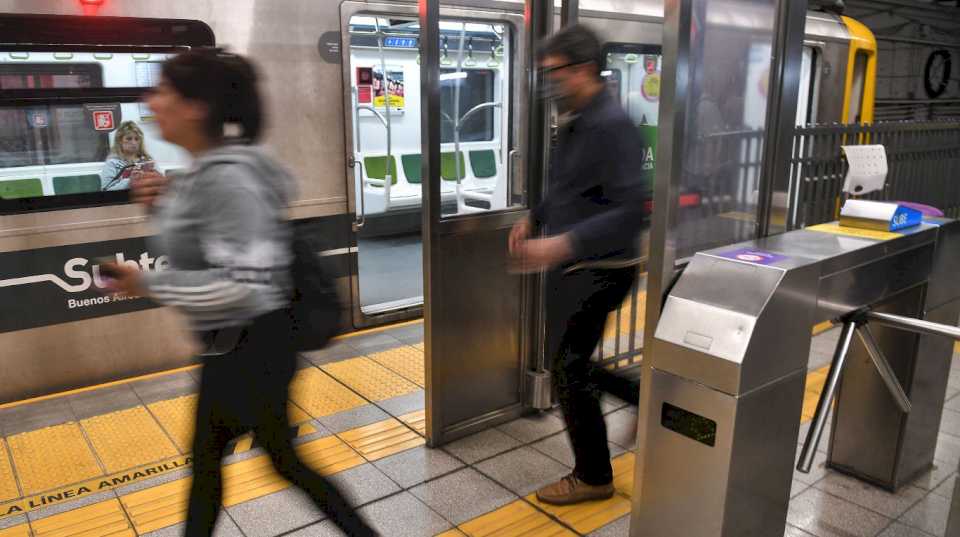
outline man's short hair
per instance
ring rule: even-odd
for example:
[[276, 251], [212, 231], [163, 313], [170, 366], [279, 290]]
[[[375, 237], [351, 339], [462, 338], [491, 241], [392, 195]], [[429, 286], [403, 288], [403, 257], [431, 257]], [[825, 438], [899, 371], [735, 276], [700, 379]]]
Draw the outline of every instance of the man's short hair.
[[601, 64], [601, 56], [602, 52], [600, 41], [594, 32], [579, 23], [564, 28], [549, 38], [541, 47], [538, 52], [538, 57], [541, 61], [548, 56], [563, 56], [571, 63], [578, 64], [592, 62], [596, 64], [598, 72]]

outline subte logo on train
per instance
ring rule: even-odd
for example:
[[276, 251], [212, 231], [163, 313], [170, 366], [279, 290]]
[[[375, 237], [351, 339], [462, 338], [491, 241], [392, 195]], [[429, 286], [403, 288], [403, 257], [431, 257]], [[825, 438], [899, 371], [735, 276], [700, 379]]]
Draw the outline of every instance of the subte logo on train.
[[[101, 273], [100, 264], [84, 257], [74, 257], [64, 262], [62, 275], [50, 273], [0, 280], [0, 287], [12, 287], [49, 282], [55, 285], [67, 293], [74, 294], [88, 292], [91, 288], [104, 289], [107, 285], [107, 280]], [[167, 256], [162, 255], [154, 258], [147, 252], [142, 252], [138, 258], [128, 259], [123, 252], [117, 252], [112, 257], [117, 263], [133, 267], [145, 272], [162, 271], [168, 268], [169, 264]], [[117, 295], [105, 295], [95, 297], [79, 299], [69, 298], [66, 302], [68, 309], [73, 309], [128, 300], [128, 298]]]

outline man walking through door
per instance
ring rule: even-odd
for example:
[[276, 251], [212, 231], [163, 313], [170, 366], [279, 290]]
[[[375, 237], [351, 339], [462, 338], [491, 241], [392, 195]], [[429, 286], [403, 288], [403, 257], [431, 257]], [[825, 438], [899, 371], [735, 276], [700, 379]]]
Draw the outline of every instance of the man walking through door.
[[[619, 307], [636, 280], [640, 232], [646, 221], [645, 203], [651, 190], [642, 172], [643, 158], [640, 134], [613, 94], [607, 90], [600, 71], [601, 45], [595, 34], [580, 25], [565, 28], [553, 36], [538, 53], [547, 97], [555, 99], [564, 117], [551, 158], [547, 194], [543, 202], [532, 211], [530, 219], [517, 223], [510, 234], [509, 247], [513, 261], [525, 271], [546, 270], [547, 357], [552, 359], [553, 378], [577, 464], [570, 475], [537, 491], [537, 498], [546, 503], [564, 505], [612, 497], [614, 491], [606, 428], [600, 403], [601, 391], [611, 391], [610, 380], [617, 380], [590, 362], [610, 312]], [[532, 238], [534, 231], [543, 232], [543, 238]]]

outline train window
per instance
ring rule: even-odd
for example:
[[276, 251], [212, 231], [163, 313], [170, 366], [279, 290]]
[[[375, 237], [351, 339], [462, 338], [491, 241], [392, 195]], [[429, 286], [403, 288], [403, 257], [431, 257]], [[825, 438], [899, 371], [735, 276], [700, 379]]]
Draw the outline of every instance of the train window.
[[[422, 195], [420, 131], [419, 44], [419, 23], [415, 20], [354, 14], [349, 21], [351, 102], [349, 111], [353, 126], [354, 162], [359, 162], [356, 179], [358, 195], [356, 210], [371, 219], [420, 208]], [[510, 208], [519, 197], [510, 192], [508, 177], [509, 129], [505, 129], [510, 113], [510, 29], [506, 24], [442, 20], [441, 27], [440, 87], [441, 93], [441, 186], [445, 216]]]
[[152, 113], [140, 96], [143, 90], [156, 84], [163, 61], [176, 53], [176, 48], [165, 51], [117, 50], [109, 52], [60, 47], [45, 47], [39, 50], [0, 50], [0, 88], [9, 98], [0, 100], [0, 212], [8, 213], [128, 202], [129, 176], [136, 162], [148, 162], [162, 172], [183, 168], [187, 160], [184, 152], [162, 141], [153, 122]]
[[658, 122], [662, 59], [660, 46], [654, 45], [624, 44], [608, 44], [605, 48], [603, 74], [611, 91], [620, 98], [622, 104], [637, 125], [657, 126]]
[[106, 156], [108, 144], [107, 134], [90, 130], [86, 127], [83, 108], [79, 106], [41, 106], [33, 107], [0, 109], [0, 169], [8, 173], [19, 167], [68, 164], [83, 162], [102, 161]]
[[[441, 69], [441, 107], [445, 110], [454, 110], [457, 90], [459, 85], [459, 116], [463, 117], [475, 107], [494, 100], [495, 71], [488, 69], [471, 69], [463, 71], [461, 77], [456, 77], [456, 71], [452, 69]], [[494, 137], [494, 128], [495, 114], [493, 108], [485, 108], [470, 117], [461, 128], [460, 141], [471, 142], [492, 141]], [[441, 143], [454, 143], [454, 119], [449, 115], [444, 115], [441, 124]]]
[[[0, 168], [4, 169], [51, 164], [70, 164], [76, 162], [102, 160], [106, 153], [107, 133], [96, 131], [91, 132], [84, 128], [84, 111], [82, 106], [68, 105], [64, 106], [30, 106], [0, 109]], [[97, 63], [59, 64], [52, 63], [0, 63], [0, 90], [58, 89], [63, 88], [90, 88], [102, 86], [102, 67]]]
[[0, 15], [0, 27], [4, 28], [5, 43], [0, 46], [0, 214], [80, 208], [128, 202], [129, 175], [137, 162], [147, 163], [166, 173], [186, 166], [187, 153], [163, 141], [142, 94], [156, 84], [162, 62], [178, 52], [197, 46], [212, 46], [215, 42], [211, 29], [202, 22], [185, 20]]
[[864, 95], [866, 73], [868, 57], [865, 52], [859, 51], [856, 54], [853, 69], [852, 81], [849, 94], [849, 105], [847, 119], [849, 123], [861, 123], [861, 112]]
[[607, 82], [608, 87], [620, 100], [625, 109], [638, 127], [644, 152], [644, 163], [643, 172], [647, 175], [646, 180], [652, 185], [655, 163], [662, 63], [661, 47], [657, 45], [611, 43], [604, 46], [604, 59], [602, 67], [602, 74]]
[[[139, 111], [146, 105], [141, 102], [126, 103], [104, 103], [52, 104], [16, 107], [0, 107], [0, 210], [7, 213], [126, 202], [130, 175], [136, 162], [148, 163], [164, 174], [185, 167], [188, 158], [184, 151], [162, 140], [154, 123], [141, 117]], [[12, 188], [29, 184], [31, 188]]]

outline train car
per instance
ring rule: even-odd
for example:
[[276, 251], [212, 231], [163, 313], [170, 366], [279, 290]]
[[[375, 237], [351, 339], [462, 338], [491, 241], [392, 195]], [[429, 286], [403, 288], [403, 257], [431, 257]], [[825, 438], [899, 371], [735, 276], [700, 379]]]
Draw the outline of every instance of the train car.
[[[348, 330], [417, 317], [422, 307], [422, 255], [420, 246], [419, 39], [416, 5], [408, 2], [335, 0], [197, 0], [189, 2], [138, 0], [0, 0], [0, 297], [0, 345], [5, 376], [0, 391], [1, 402], [190, 364], [196, 350], [177, 313], [144, 299], [123, 300], [102, 295], [98, 259], [107, 257], [153, 271], [168, 267], [163, 252], [148, 251], [145, 239], [152, 231], [142, 209], [130, 203], [125, 192], [104, 188], [104, 164], [113, 150], [116, 130], [130, 120], [144, 133], [145, 148], [161, 171], [172, 175], [190, 164], [188, 154], [162, 141], [141, 94], [156, 82], [162, 60], [191, 47], [223, 46], [252, 58], [260, 68], [270, 123], [264, 142], [299, 178], [299, 193], [289, 212], [296, 222], [319, 224], [350, 309]], [[525, 117], [530, 97], [525, 80], [530, 70], [521, 2], [460, 1], [442, 9], [441, 88], [443, 106], [441, 171], [444, 212], [458, 214], [509, 209], [523, 204]], [[822, 13], [809, 13], [798, 123], [871, 120], [877, 47], [868, 30], [854, 20]], [[581, 21], [598, 31], [606, 43], [603, 73], [648, 140], [646, 173], [653, 170], [661, 67], [662, 1], [581, 0]], [[749, 55], [755, 65], [756, 94], [725, 104], [724, 114], [747, 126], [764, 106], [770, 47], [759, 45]], [[692, 207], [705, 203], [695, 191], [680, 201]]]

